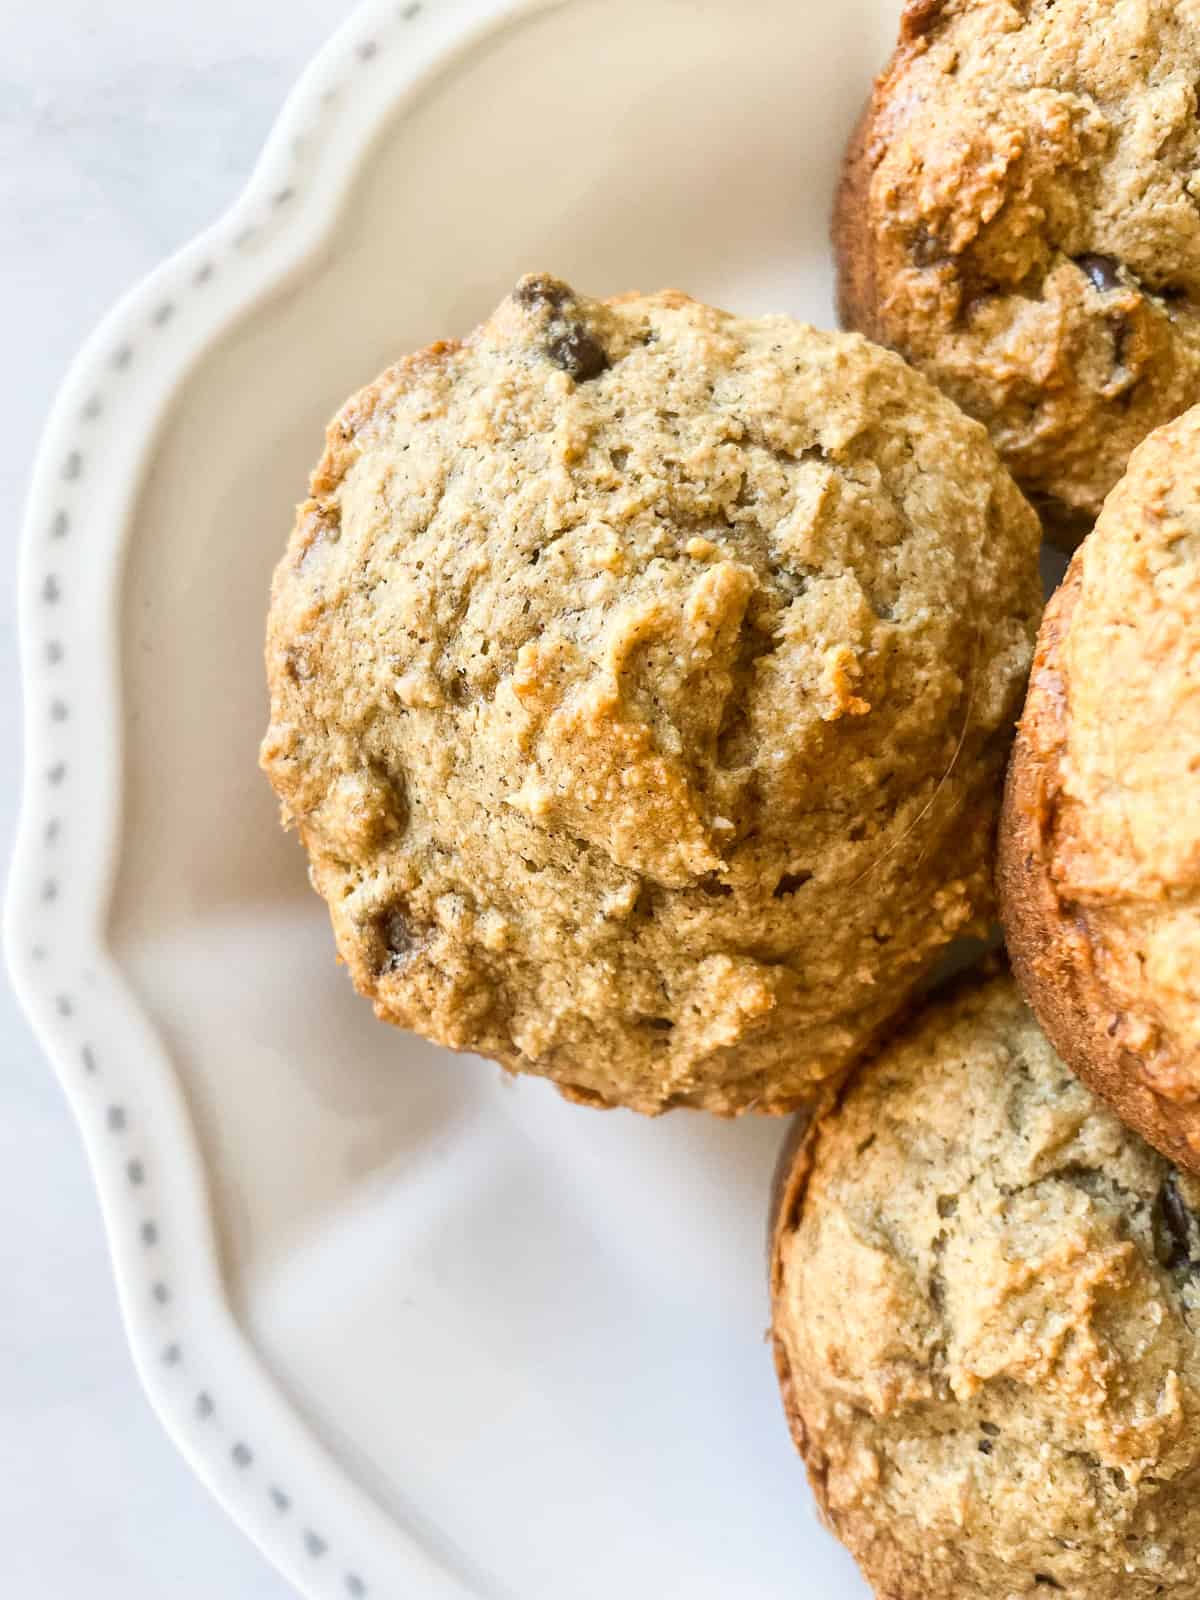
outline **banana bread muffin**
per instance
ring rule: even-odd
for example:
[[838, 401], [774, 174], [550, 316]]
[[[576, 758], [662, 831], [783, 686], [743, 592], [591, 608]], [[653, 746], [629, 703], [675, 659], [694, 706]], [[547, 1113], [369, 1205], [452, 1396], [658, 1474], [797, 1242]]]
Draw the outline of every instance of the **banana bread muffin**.
[[1200, 1182], [1176, 1170], [1114, 1117], [1059, 1061], [1006, 976], [970, 985], [936, 1004], [855, 1079], [838, 1108], [819, 1120], [786, 1178], [775, 1237], [773, 1273], [775, 1351], [787, 1414], [825, 1519], [884, 1600], [1153, 1600], [1197, 1600], [1200, 1588]]
[[385, 1019], [555, 1081], [578, 1100], [654, 1112], [682, 1104], [727, 1113], [788, 1110], [842, 1069], [900, 1007], [933, 956], [987, 911], [998, 787], [1036, 635], [1038, 525], [979, 428], [897, 358], [853, 336], [821, 334], [783, 317], [744, 321], [673, 292], [601, 303], [529, 276], [467, 342], [439, 344], [392, 367], [338, 416], [274, 584], [267, 651], [272, 711], [262, 762], [304, 844], [352, 979]]
[[880, 80], [848, 155], [835, 221], [843, 319], [848, 325], [904, 353], [971, 414], [985, 422], [1003, 458], [1062, 543], [1071, 543], [1090, 526], [1138, 442], [1200, 399], [1200, 9], [1171, 0], [907, 0], [897, 54]]
[[1058, 1052], [1126, 1121], [1172, 1159], [1200, 1172], [1200, 413], [1197, 407], [1142, 444], [1047, 611], [1009, 780], [1001, 838], [1000, 877], [1004, 923], [1017, 977]]

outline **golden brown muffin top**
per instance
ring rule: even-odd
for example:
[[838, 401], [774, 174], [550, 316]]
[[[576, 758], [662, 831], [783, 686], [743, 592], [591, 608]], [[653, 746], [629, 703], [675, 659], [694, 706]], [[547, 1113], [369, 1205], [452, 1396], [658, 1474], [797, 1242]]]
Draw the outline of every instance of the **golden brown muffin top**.
[[1078, 1600], [1194, 1600], [1200, 1593], [1200, 1182], [1176, 1171], [1099, 1103], [1058, 1060], [1008, 978], [1001, 976], [934, 1005], [856, 1079], [838, 1108], [819, 1122], [793, 1172], [776, 1242], [774, 1332], [789, 1415], [826, 1518], [888, 1600], [1038, 1600], [1057, 1592]]
[[1200, 399], [1200, 5], [1186, 0], [909, 0], [897, 55], [882, 78], [849, 162], [838, 226], [844, 311], [850, 324], [904, 352], [992, 432], [993, 440], [1024, 488], [1060, 519], [1094, 519], [1136, 445], [1153, 429]]
[[976, 426], [901, 361], [853, 336], [822, 334], [783, 317], [743, 320], [673, 293], [601, 303], [534, 276], [466, 343], [437, 346], [394, 367], [342, 411], [275, 580], [267, 648], [273, 715], [262, 758], [289, 820], [300, 828], [352, 977], [384, 1016], [456, 1048], [477, 1050], [590, 1098], [651, 1111], [682, 1103], [724, 1111], [789, 1108], [839, 1070], [900, 1005], [930, 957], [986, 907], [997, 780], [1029, 660], [1037, 611], [1037, 523]]
[[1057, 782], [1047, 851], [1052, 889], [1085, 923], [1096, 973], [1111, 1008], [1111, 1033], [1116, 1043], [1134, 1054], [1155, 1092], [1192, 1101], [1200, 1096], [1200, 407], [1158, 432], [1135, 453], [1128, 474], [1110, 498], [1093, 534], [1075, 557], [1074, 593], [1051, 671], [1039, 675], [1033, 694], [1054, 713], [1030, 729], [1040, 753], [1055, 760]]

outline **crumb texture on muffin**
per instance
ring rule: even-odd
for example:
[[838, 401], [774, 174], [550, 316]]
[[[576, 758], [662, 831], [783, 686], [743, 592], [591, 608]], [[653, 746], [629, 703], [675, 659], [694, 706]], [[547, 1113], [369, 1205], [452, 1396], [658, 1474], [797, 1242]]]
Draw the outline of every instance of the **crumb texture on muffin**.
[[1094, 519], [1138, 442], [1200, 398], [1200, 12], [1193, 0], [909, 0], [896, 55], [881, 79], [848, 156], [835, 223], [843, 317], [849, 325], [903, 352], [971, 414], [983, 420], [1023, 489], [1043, 505], [1052, 528], [1078, 534]]
[[1200, 1168], [1200, 409], [1194, 409], [1142, 445], [1046, 614], [1010, 779], [1002, 837], [1000, 874], [1004, 918], [1019, 979], [1058, 1049], [1141, 1133], [1174, 1159]]
[[901, 1004], [936, 951], [988, 911], [997, 783], [1030, 660], [1038, 607], [1036, 522], [979, 429], [901, 361], [854, 336], [822, 334], [783, 317], [741, 320], [673, 292], [591, 302], [550, 277], [528, 277], [467, 342], [436, 346], [393, 367], [338, 416], [274, 584], [267, 653], [273, 710], [262, 761], [306, 847], [353, 979], [386, 1019], [554, 1080], [579, 1098], [655, 1111], [683, 1103], [725, 1112], [790, 1109], [848, 1061]]
[[855, 1080], [840, 1105], [811, 1131], [778, 1228], [774, 1266], [774, 1337], [787, 1411], [825, 1517], [887, 1600], [1032, 1600], [1056, 1592], [1081, 1600], [1135, 1600], [1200, 1594], [1200, 1365], [1196, 1329], [1200, 1308], [1200, 1182], [1177, 1171], [1115, 1118], [1060, 1062], [1006, 975], [937, 1002]]

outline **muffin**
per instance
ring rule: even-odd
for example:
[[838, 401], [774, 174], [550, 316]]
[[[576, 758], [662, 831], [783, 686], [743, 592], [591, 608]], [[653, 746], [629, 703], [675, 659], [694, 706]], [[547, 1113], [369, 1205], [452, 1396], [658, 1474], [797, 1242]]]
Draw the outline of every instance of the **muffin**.
[[1174, 1161], [1200, 1172], [1200, 408], [1160, 430], [1140, 447], [1048, 608], [1010, 774], [1001, 837], [999, 875], [1004, 923], [1018, 980], [1058, 1052], [1129, 1124]]
[[352, 979], [384, 1019], [555, 1082], [577, 1100], [653, 1112], [683, 1104], [725, 1113], [790, 1110], [843, 1068], [898, 1010], [936, 953], [987, 913], [997, 791], [1036, 636], [1038, 525], [979, 428], [894, 355], [778, 317], [744, 321], [673, 292], [596, 303], [547, 276], [528, 276], [465, 343], [440, 343], [397, 364], [341, 411], [274, 582], [267, 649], [272, 715], [261, 758], [290, 824], [298, 827]]
[[1060, 542], [1071, 544], [1088, 529], [1135, 448], [1149, 433], [1200, 400], [1200, 18], [1194, 6], [1154, 0], [907, 0], [897, 53], [881, 78], [849, 151], [834, 221], [844, 323], [902, 352], [989, 430], [1001, 455]]
[[1007, 976], [967, 986], [936, 1004], [856, 1078], [836, 1109], [818, 1121], [786, 1178], [773, 1253], [774, 1343], [787, 1414], [824, 1518], [885, 1600], [1029, 1600], [1056, 1593], [1074, 1600], [1195, 1600], [1200, 1588], [1200, 1182], [1178, 1171], [1121, 1124], [1059, 1061]]

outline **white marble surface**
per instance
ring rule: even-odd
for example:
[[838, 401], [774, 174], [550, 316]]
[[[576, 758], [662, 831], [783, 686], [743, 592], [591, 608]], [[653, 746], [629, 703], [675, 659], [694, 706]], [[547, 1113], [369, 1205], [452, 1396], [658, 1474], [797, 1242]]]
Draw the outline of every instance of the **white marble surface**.
[[[0, 750], [0, 836], [10, 839], [18, 806], [20, 721], [13, 600], [17, 534], [31, 456], [53, 392], [74, 350], [111, 302], [134, 280], [218, 213], [236, 195], [285, 92], [305, 61], [350, 8], [345, 0], [38, 0], [30, 6], [5, 5], [0, 77], [0, 334], [6, 367], [0, 391]], [[6, 984], [0, 976], [0, 1595], [41, 1600], [282, 1599], [291, 1592], [225, 1518], [177, 1456], [142, 1398], [124, 1342], [92, 1187], [68, 1110]]]

